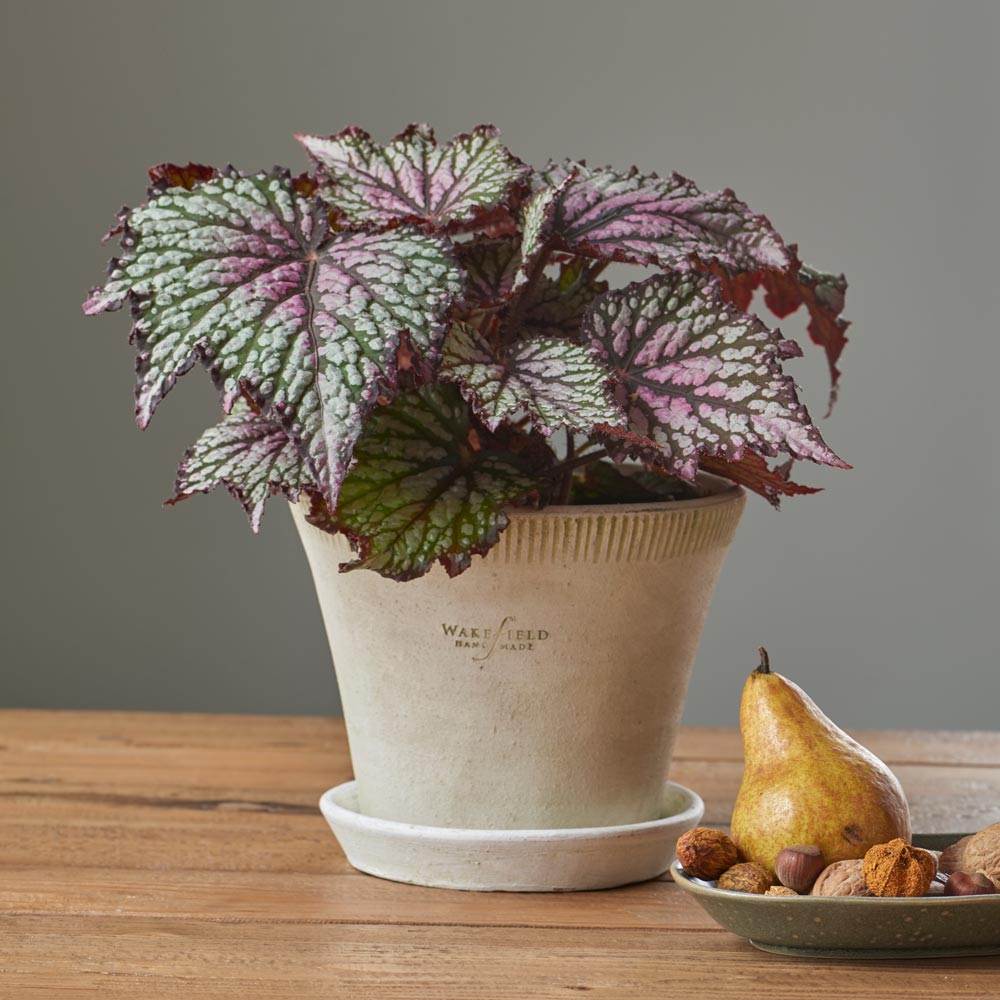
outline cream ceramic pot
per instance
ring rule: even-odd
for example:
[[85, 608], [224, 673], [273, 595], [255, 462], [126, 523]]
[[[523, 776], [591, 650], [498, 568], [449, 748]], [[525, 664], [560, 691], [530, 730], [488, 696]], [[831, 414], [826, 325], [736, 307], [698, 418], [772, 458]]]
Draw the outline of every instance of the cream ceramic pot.
[[361, 811], [368, 816], [422, 825], [482, 829], [548, 829], [628, 824], [657, 819], [691, 667], [716, 581], [745, 502], [743, 489], [706, 476], [701, 481], [712, 494], [693, 500], [648, 504], [549, 508], [541, 511], [513, 511], [497, 546], [453, 580], [439, 567], [418, 580], [398, 584], [367, 570], [338, 573], [339, 564], [352, 558], [347, 542], [307, 524], [302, 504], [291, 507], [312, 571], [338, 677]]

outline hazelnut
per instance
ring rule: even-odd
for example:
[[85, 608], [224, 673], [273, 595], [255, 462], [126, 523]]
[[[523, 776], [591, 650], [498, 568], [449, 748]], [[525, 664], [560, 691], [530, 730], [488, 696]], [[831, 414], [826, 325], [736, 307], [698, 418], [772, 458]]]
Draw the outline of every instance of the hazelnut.
[[944, 894], [950, 896], [985, 895], [995, 894], [997, 890], [991, 879], [981, 872], [973, 875], [958, 870], [950, 875], [944, 887]]
[[718, 878], [718, 888], [733, 891], [763, 895], [773, 886], [773, 881], [767, 869], [760, 864], [750, 862], [733, 865]]
[[688, 874], [701, 879], [714, 880], [738, 861], [738, 851], [732, 840], [724, 832], [704, 827], [697, 827], [683, 834], [677, 842], [676, 849], [677, 858]]
[[896, 838], [886, 843], [873, 846], [866, 854], [863, 863], [863, 871], [866, 884], [877, 897], [915, 897], [927, 895], [936, 871], [935, 859], [926, 851], [906, 844], [902, 839]]
[[835, 862], [825, 868], [813, 885], [809, 895], [815, 896], [860, 896], [865, 897], [873, 895], [864, 879], [862, 859], [851, 859]]
[[793, 890], [783, 885], [769, 887], [764, 895], [771, 896], [796, 896], [799, 894]]
[[774, 867], [778, 880], [782, 885], [791, 889], [796, 893], [807, 893], [826, 866], [820, 849], [813, 845], [794, 845], [780, 850], [775, 860]]

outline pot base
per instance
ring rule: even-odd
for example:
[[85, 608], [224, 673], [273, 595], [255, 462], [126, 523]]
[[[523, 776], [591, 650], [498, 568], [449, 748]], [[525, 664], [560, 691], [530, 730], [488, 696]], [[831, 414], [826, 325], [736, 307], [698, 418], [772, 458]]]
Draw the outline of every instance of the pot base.
[[485, 891], [553, 892], [605, 889], [654, 878], [669, 870], [677, 837], [698, 824], [704, 814], [704, 803], [694, 791], [669, 781], [663, 785], [660, 819], [627, 825], [573, 829], [531, 830], [482, 830], [421, 826], [366, 816], [358, 810], [356, 782], [350, 781], [325, 792], [319, 806], [352, 866], [361, 871], [390, 880], [433, 887]]

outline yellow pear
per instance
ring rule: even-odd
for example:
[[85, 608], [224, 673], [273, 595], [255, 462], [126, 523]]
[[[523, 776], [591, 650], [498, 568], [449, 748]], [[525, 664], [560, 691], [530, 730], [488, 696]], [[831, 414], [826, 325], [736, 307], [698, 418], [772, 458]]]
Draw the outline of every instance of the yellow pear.
[[746, 859], [766, 866], [773, 872], [777, 852], [790, 845], [814, 845], [820, 848], [826, 863], [863, 857], [870, 847], [899, 837], [909, 844], [911, 833], [908, 805], [898, 780], [883, 762], [837, 727], [799, 686], [770, 669], [766, 651], [761, 647], [761, 665], [751, 673], [743, 689], [740, 711], [745, 767], [731, 820], [732, 838]]

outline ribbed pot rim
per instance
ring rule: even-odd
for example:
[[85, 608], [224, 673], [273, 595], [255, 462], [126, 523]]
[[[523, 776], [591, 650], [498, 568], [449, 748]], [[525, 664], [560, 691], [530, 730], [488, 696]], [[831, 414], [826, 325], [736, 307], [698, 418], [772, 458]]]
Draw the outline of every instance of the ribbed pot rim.
[[511, 520], [553, 517], [586, 517], [638, 513], [668, 514], [673, 513], [687, 513], [697, 510], [721, 506], [734, 502], [747, 495], [744, 488], [723, 478], [708, 473], [698, 472], [695, 483], [713, 491], [709, 495], [683, 500], [669, 500], [650, 502], [570, 505], [550, 505], [539, 509], [505, 506], [503, 511]]

